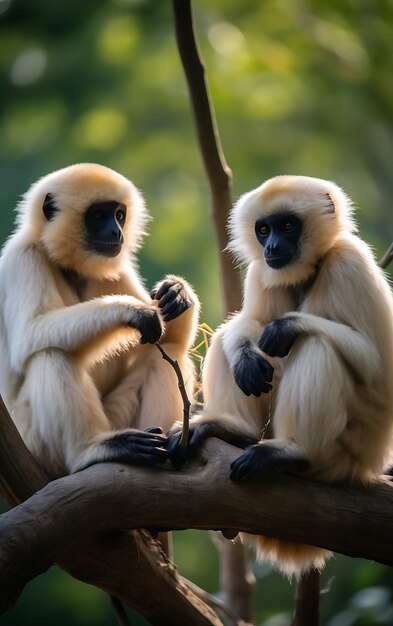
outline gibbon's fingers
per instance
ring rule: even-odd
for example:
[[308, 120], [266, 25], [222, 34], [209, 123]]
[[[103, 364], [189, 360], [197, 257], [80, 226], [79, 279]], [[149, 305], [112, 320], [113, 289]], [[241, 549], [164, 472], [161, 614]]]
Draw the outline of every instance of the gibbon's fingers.
[[271, 470], [282, 472], [295, 473], [301, 473], [307, 471], [310, 467], [310, 462], [306, 459], [292, 456], [283, 450], [264, 444], [257, 444], [247, 449], [240, 457], [231, 462], [231, 469], [230, 478], [233, 480], [245, 481]]
[[[165, 463], [168, 458], [166, 451], [162, 449], [156, 448], [141, 450], [136, 450], [136, 455], [134, 459], [131, 454], [127, 461], [134, 464], [149, 464], [157, 462], [160, 463]], [[123, 462], [127, 462], [125, 458]]]
[[165, 448], [166, 436], [158, 434], [153, 434], [142, 431], [136, 431], [134, 432], [126, 432], [116, 435], [105, 442], [105, 447], [113, 452], [112, 461], [131, 463], [137, 463], [149, 460], [157, 460], [164, 463], [168, 456]]
[[173, 320], [180, 315], [186, 310], [192, 306], [192, 302], [185, 287], [181, 281], [173, 281], [167, 280], [156, 290], [152, 290], [151, 295], [158, 301], [158, 305], [163, 316], [166, 322]]
[[190, 304], [183, 302], [178, 305], [176, 309], [173, 313], [165, 315], [164, 319], [165, 323], [173, 320], [179, 316], [186, 310], [192, 306]]
[[134, 315], [127, 325], [137, 329], [141, 334], [140, 343], [142, 344], [149, 343], [154, 344], [160, 339], [162, 332], [162, 324], [156, 308], [147, 308], [135, 311]]
[[254, 395], [258, 397], [263, 393], [268, 393], [272, 388], [271, 382], [273, 377], [274, 369], [266, 359], [252, 348], [250, 343], [248, 347], [241, 352], [241, 356], [235, 364], [233, 373], [236, 383], [246, 396]]
[[168, 302], [174, 299], [182, 290], [185, 291], [182, 283], [178, 281], [172, 281], [166, 280], [159, 288], [156, 293], [155, 299], [158, 300], [160, 308], [165, 306]]
[[160, 306], [160, 310], [161, 314], [164, 318], [164, 319], [169, 315], [175, 312], [182, 303], [179, 300], [177, 296], [176, 299], [172, 301], [172, 300], [167, 303], [162, 309]]
[[145, 432], [150, 433], [157, 433], [161, 434], [163, 433], [163, 429], [160, 427], [153, 427], [145, 430]]
[[[179, 431], [168, 435], [168, 440], [166, 446], [166, 450], [167, 456], [170, 460], [175, 469], [180, 470], [189, 455], [188, 454], [188, 447], [185, 449], [180, 449], [179, 446], [180, 438], [181, 440], [182, 431]], [[189, 435], [190, 438], [191, 431]]]
[[268, 461], [269, 455], [265, 456], [264, 450], [260, 450], [263, 446], [257, 444], [249, 448], [239, 457], [232, 462], [230, 468], [231, 468], [230, 479], [240, 481], [249, 479], [253, 476], [264, 473], [267, 470], [271, 468]]
[[270, 356], [275, 357], [275, 356], [282, 357], [287, 356], [295, 341], [298, 335], [295, 325], [295, 318], [289, 316], [271, 322], [265, 326], [264, 330], [259, 340], [258, 345], [261, 350]]
[[201, 444], [209, 435], [209, 427], [214, 424], [209, 423], [204, 423], [202, 424], [198, 424], [190, 428], [188, 438], [188, 442], [185, 449], [179, 449], [179, 443], [182, 435], [182, 431], [178, 431], [169, 435], [168, 442], [166, 448], [168, 456], [176, 469], [180, 469], [186, 460], [196, 454]]

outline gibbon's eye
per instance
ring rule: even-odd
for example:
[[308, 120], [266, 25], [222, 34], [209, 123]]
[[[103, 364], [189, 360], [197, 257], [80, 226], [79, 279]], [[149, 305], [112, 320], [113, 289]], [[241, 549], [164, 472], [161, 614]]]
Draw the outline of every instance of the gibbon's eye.
[[97, 220], [101, 220], [103, 218], [103, 214], [102, 211], [98, 210], [96, 210], [93, 215], [94, 219]]
[[122, 210], [118, 210], [115, 215], [116, 218], [119, 223], [124, 223], [125, 221], [126, 216], [124, 211]]
[[262, 237], [264, 237], [268, 236], [270, 232], [270, 228], [265, 224], [264, 224], [260, 226], [259, 231]]
[[294, 224], [292, 221], [288, 220], [287, 220], [283, 222], [282, 226], [282, 230], [285, 232], [291, 232], [294, 228]]

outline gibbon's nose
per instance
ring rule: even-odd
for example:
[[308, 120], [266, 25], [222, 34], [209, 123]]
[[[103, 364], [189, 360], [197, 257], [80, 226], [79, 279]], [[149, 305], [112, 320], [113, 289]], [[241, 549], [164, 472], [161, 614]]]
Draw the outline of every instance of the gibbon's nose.
[[270, 241], [266, 247], [266, 254], [269, 256], [275, 255], [279, 253], [280, 251], [280, 246], [278, 242], [273, 240], [274, 241]]
[[112, 233], [113, 239], [119, 241], [119, 243], [124, 243], [124, 237], [122, 232], [120, 228], [114, 228], [116, 227], [112, 228]]

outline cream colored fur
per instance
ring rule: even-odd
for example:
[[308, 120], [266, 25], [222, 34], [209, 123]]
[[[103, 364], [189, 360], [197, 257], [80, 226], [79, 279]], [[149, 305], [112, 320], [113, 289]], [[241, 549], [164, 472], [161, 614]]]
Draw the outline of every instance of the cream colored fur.
[[[165, 433], [173, 421], [182, 417], [182, 404], [174, 371], [162, 358], [156, 346], [139, 344], [139, 332], [129, 326], [138, 310], [149, 310], [155, 307], [139, 276], [135, 254], [141, 244], [148, 217], [141, 194], [130, 181], [108, 168], [94, 164], [77, 164], [50, 174], [31, 186], [18, 207], [17, 228], [4, 247], [0, 263], [0, 391], [23, 438], [35, 457], [51, 476], [72, 472], [107, 457], [107, 450], [100, 444], [116, 432], [131, 428], [143, 429], [161, 425]], [[120, 254], [113, 259], [88, 251], [84, 243], [83, 213], [91, 203], [115, 199], [128, 207], [124, 231], [125, 243]], [[180, 278], [194, 303], [187, 311], [166, 325], [161, 343], [170, 356], [179, 361], [190, 394], [192, 394], [194, 370], [187, 353], [196, 332], [199, 304], [196, 296], [187, 282]], [[59, 209], [54, 219], [47, 221], [41, 209], [47, 193], [53, 194]], [[61, 268], [74, 271], [66, 277]]]
[[[205, 411], [196, 421], [216, 420], [233, 430], [259, 437], [268, 418], [270, 398], [262, 394], [261, 398], [245, 396], [235, 384], [232, 372], [244, 339], [250, 339], [258, 351], [257, 342], [268, 322], [288, 314], [296, 317], [296, 327], [300, 333], [287, 358], [268, 358], [275, 368], [272, 397], [274, 438], [260, 443], [282, 448], [292, 457], [308, 458], [311, 463], [310, 475], [327, 482], [346, 481], [366, 482], [375, 480], [386, 466], [391, 447], [393, 419], [393, 303], [391, 291], [383, 273], [378, 267], [368, 246], [356, 236], [350, 199], [333, 183], [308, 177], [280, 176], [270, 180], [241, 198], [230, 215], [231, 249], [247, 266], [243, 309], [219, 329], [208, 352], [203, 373]], [[255, 220], [279, 211], [292, 211], [303, 220], [300, 257], [287, 268], [275, 270], [268, 267], [254, 232]], [[256, 541], [261, 556], [274, 562], [287, 574], [299, 573], [313, 566], [320, 569], [329, 553], [319, 548], [288, 543], [266, 537]], [[311, 277], [317, 268], [316, 276], [298, 309], [294, 297], [295, 290]], [[335, 212], [331, 211], [328, 193], [334, 202]]]

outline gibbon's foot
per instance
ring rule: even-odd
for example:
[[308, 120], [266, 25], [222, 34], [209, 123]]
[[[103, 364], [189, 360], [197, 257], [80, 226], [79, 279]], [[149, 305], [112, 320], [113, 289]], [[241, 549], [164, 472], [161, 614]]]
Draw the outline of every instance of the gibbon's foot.
[[269, 470], [292, 473], [299, 473], [307, 471], [310, 467], [310, 462], [306, 459], [292, 457], [282, 449], [263, 444], [256, 444], [247, 449], [243, 454], [231, 463], [231, 468], [230, 479], [238, 481], [246, 481], [263, 474]]
[[168, 457], [167, 452], [165, 448], [167, 440], [166, 436], [162, 434], [162, 428], [152, 428], [145, 431], [135, 431], [120, 433], [107, 440], [104, 444], [109, 453], [108, 461], [148, 465], [157, 463], [164, 463]]
[[157, 288], [152, 290], [150, 293], [151, 298], [158, 301], [158, 306], [165, 322], [168, 322], [176, 318], [186, 310], [192, 306], [192, 301], [183, 282], [171, 279], [167, 279]]
[[177, 469], [181, 469], [182, 466], [187, 459], [195, 455], [201, 444], [208, 435], [205, 434], [206, 429], [204, 424], [194, 426], [190, 426], [187, 445], [185, 449], [180, 449], [179, 445], [182, 434], [182, 430], [168, 434], [168, 439], [166, 448], [168, 457], [173, 465]]
[[295, 327], [295, 316], [290, 316], [275, 320], [266, 325], [258, 343], [260, 349], [271, 357], [283, 357], [287, 356], [295, 341], [299, 333], [298, 332]]
[[272, 388], [271, 382], [273, 378], [274, 369], [268, 361], [260, 354], [253, 347], [249, 340], [245, 340], [242, 345], [239, 358], [235, 363], [233, 370], [234, 377], [236, 383], [246, 396], [254, 395], [258, 397], [263, 393], [268, 393]]
[[229, 430], [220, 424], [213, 421], [211, 422], [205, 422], [193, 425], [191, 423], [190, 427], [187, 446], [184, 450], [180, 450], [178, 446], [181, 436], [181, 431], [168, 434], [167, 453], [172, 463], [176, 469], [180, 469], [186, 460], [196, 455], [200, 447], [205, 440], [210, 437], [216, 437], [230, 444], [243, 449], [255, 443], [255, 438], [254, 440], [247, 436]]
[[136, 310], [128, 325], [136, 329], [141, 333], [140, 342], [142, 345], [147, 343], [154, 344], [160, 339], [162, 332], [162, 324], [160, 318], [156, 309], [152, 307], [148, 308]]

